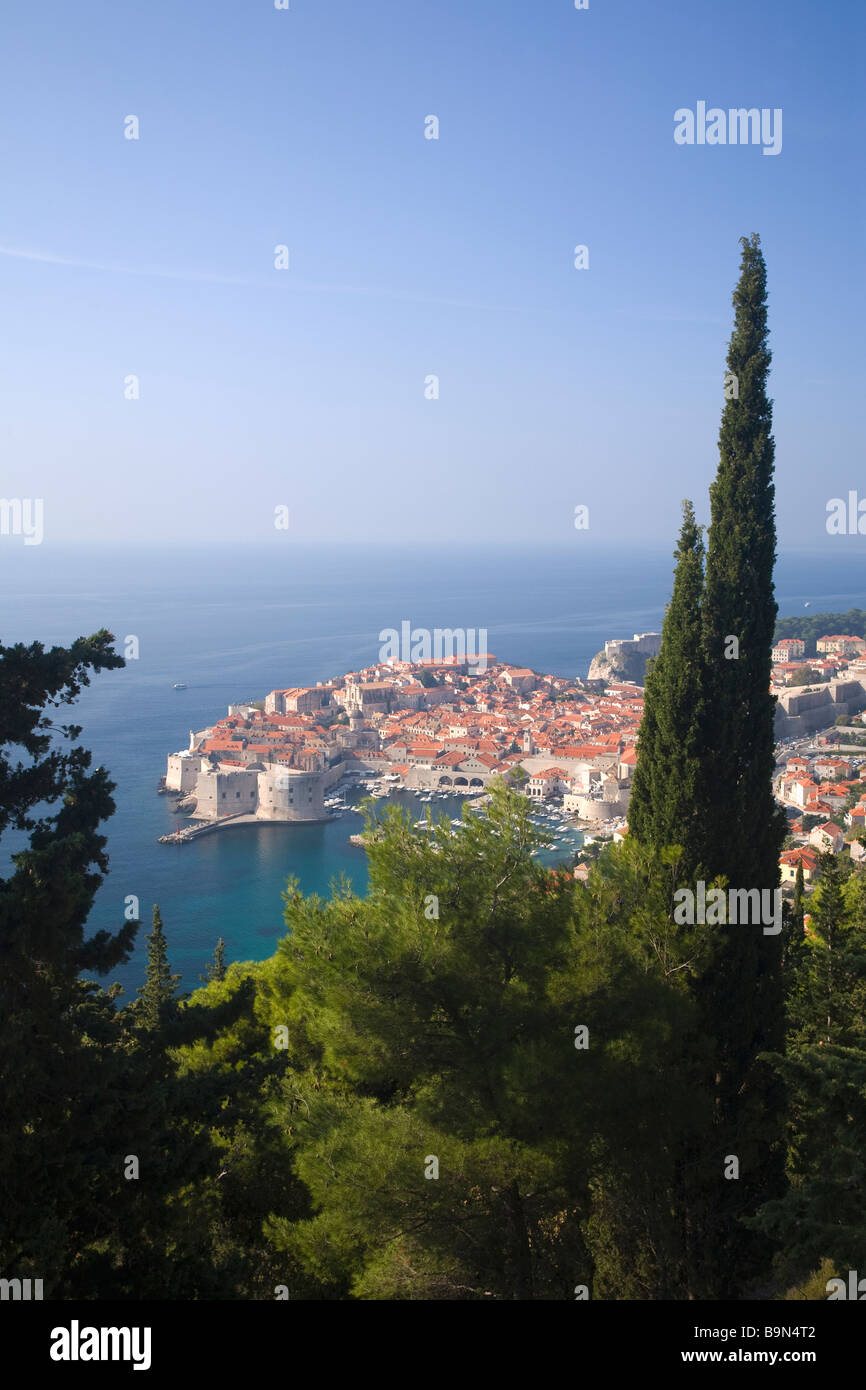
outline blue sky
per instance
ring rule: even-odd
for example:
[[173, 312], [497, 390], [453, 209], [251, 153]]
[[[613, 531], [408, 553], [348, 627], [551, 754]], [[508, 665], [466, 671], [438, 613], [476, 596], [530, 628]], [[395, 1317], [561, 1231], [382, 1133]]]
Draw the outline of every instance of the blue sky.
[[[682, 496], [694, 497], [701, 520], [716, 462], [724, 364], [741, 235], [759, 231], [769, 270], [780, 542], [827, 548], [826, 500], [866, 486], [863, 464], [863, 104], [866, 7], [848, 0], [822, 6], [797, 0], [595, 1], [578, 13], [570, 0], [293, 0], [287, 13], [268, 0], [150, 0], [146, 6], [51, 1], [6, 11], [0, 49], [0, 304], [0, 429], [3, 496], [44, 498], [45, 546], [156, 541], [286, 543], [273, 526], [274, 506], [288, 505], [292, 539], [672, 544]], [[707, 105], [783, 108], [783, 149], [775, 158], [756, 147], [677, 147], [673, 139], [675, 109]], [[590, 506], [590, 533], [573, 531], [575, 505]], [[289, 245], [291, 269], [274, 270], [275, 245]], [[573, 269], [575, 244], [589, 246], [589, 270]], [[127, 375], [139, 376], [140, 400], [123, 399]], [[140, 140], [124, 139], [124, 117], [139, 117]], [[427, 375], [440, 377], [439, 400], [424, 399]], [[423, 138], [429, 114], [440, 119], [439, 141]]]

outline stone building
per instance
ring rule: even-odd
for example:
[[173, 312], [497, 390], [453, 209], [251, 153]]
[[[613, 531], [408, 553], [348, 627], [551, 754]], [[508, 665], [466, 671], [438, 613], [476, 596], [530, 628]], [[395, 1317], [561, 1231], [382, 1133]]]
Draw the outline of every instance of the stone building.
[[175, 754], [168, 756], [165, 783], [166, 791], [178, 791], [187, 795], [195, 789], [197, 777], [203, 765], [207, 765], [208, 759], [186, 750]]

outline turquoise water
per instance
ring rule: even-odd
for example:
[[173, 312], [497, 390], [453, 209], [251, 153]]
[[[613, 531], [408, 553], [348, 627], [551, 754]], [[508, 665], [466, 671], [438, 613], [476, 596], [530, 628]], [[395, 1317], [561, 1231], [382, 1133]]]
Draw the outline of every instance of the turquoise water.
[[[158, 871], [166, 874], [166, 889], [161, 900], [170, 901], [178, 876], [195, 885], [194, 911], [184, 917], [185, 929], [181, 942], [172, 930], [172, 966], [193, 983], [213, 948], [212, 921], [219, 921], [229, 959], [260, 958], [272, 954], [276, 942], [283, 933], [281, 893], [290, 874], [297, 875], [305, 892], [328, 896], [331, 881], [343, 873], [361, 893], [367, 882], [365, 850], [348, 842], [350, 836], [363, 830], [364, 820], [359, 806], [366, 793], [353, 790], [349, 797], [357, 808], [328, 823], [301, 825], [244, 825], [223, 829], [187, 845], [158, 846]], [[436, 821], [441, 816], [460, 819], [463, 802], [460, 797], [436, 798], [426, 805], [414, 794], [398, 791], [374, 803], [379, 810], [389, 803], [406, 808], [414, 820], [423, 819], [428, 808]], [[572, 851], [582, 843], [582, 834], [572, 830], [555, 834], [561, 847], [542, 851], [538, 858], [541, 864], [571, 863]], [[178, 821], [166, 813], [165, 822], [172, 829]], [[159, 798], [168, 813], [169, 798]], [[144, 846], [134, 852], [143, 855]]]
[[[228, 703], [263, 697], [270, 689], [326, 679], [377, 660], [380, 631], [408, 619], [417, 627], [487, 628], [489, 649], [500, 659], [564, 675], [582, 675], [605, 639], [659, 628], [670, 589], [672, 562], [669, 554], [604, 553], [577, 548], [541, 551], [333, 547], [173, 552], [147, 551], [64, 554], [46, 546], [0, 550], [2, 641], [62, 643], [106, 625], [121, 642], [128, 634], [138, 637], [141, 654], [121, 671], [101, 675], [82, 696], [75, 717], [83, 727], [82, 741], [115, 780], [117, 811], [105, 828], [111, 867], [89, 919], [93, 929], [119, 925], [127, 895], [137, 895], [144, 921], [157, 901], [164, 916], [173, 968], [194, 988], [220, 934], [232, 959], [265, 958], [283, 930], [281, 896], [288, 874], [297, 874], [304, 892], [327, 894], [332, 877], [344, 872], [360, 892], [366, 885], [365, 856], [347, 837], [362, 826], [355, 813], [323, 825], [235, 827], [182, 846], [158, 846], [157, 837], [176, 826], [172, 799], [155, 794], [167, 754], [187, 746], [189, 733], [225, 713]], [[776, 571], [781, 614], [866, 606], [861, 560], [841, 553], [782, 558]], [[142, 980], [143, 930], [132, 962], [114, 973], [130, 994]], [[457, 798], [432, 804], [457, 817], [461, 802]], [[424, 811], [416, 798], [403, 795], [417, 820]]]

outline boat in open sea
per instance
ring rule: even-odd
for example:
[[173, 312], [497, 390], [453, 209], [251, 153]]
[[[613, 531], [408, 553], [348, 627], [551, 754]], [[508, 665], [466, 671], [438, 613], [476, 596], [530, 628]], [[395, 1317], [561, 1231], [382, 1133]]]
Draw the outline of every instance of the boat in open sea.
[[173, 688], [176, 690], [184, 690], [188, 688], [186, 683], [181, 682], [173, 684]]

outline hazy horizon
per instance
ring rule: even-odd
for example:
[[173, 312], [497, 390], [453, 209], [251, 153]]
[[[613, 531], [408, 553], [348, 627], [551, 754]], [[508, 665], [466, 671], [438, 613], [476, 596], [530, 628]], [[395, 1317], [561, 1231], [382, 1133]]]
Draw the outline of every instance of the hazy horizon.
[[[694, 8], [640, 3], [528, 6], [515, 0], [444, 0], [432, 10], [400, 2], [238, 6], [223, 0], [127, 9], [96, 0], [82, 7], [20, 8], [6, 16], [0, 97], [5, 213], [0, 239], [5, 498], [44, 498], [46, 543], [129, 544], [152, 536], [178, 547], [209, 542], [345, 541], [590, 543], [674, 545], [682, 496], [693, 497], [700, 517], [714, 472], [740, 236], [760, 232], [768, 271], [779, 529], [784, 544], [819, 545], [825, 537], [826, 501], [856, 488], [862, 429], [862, 129], [856, 56], [866, 34], [864, 9], [847, 1], [822, 12], [819, 38], [806, 0]], [[683, 147], [674, 141], [675, 111], [704, 102], [784, 113], [783, 142], [772, 158], [755, 145]], [[575, 507], [589, 507], [589, 532], [574, 531]], [[288, 531], [274, 535], [275, 508], [288, 509]], [[588, 269], [575, 269], [576, 247], [588, 247]], [[435, 375], [439, 399], [424, 396]]]

